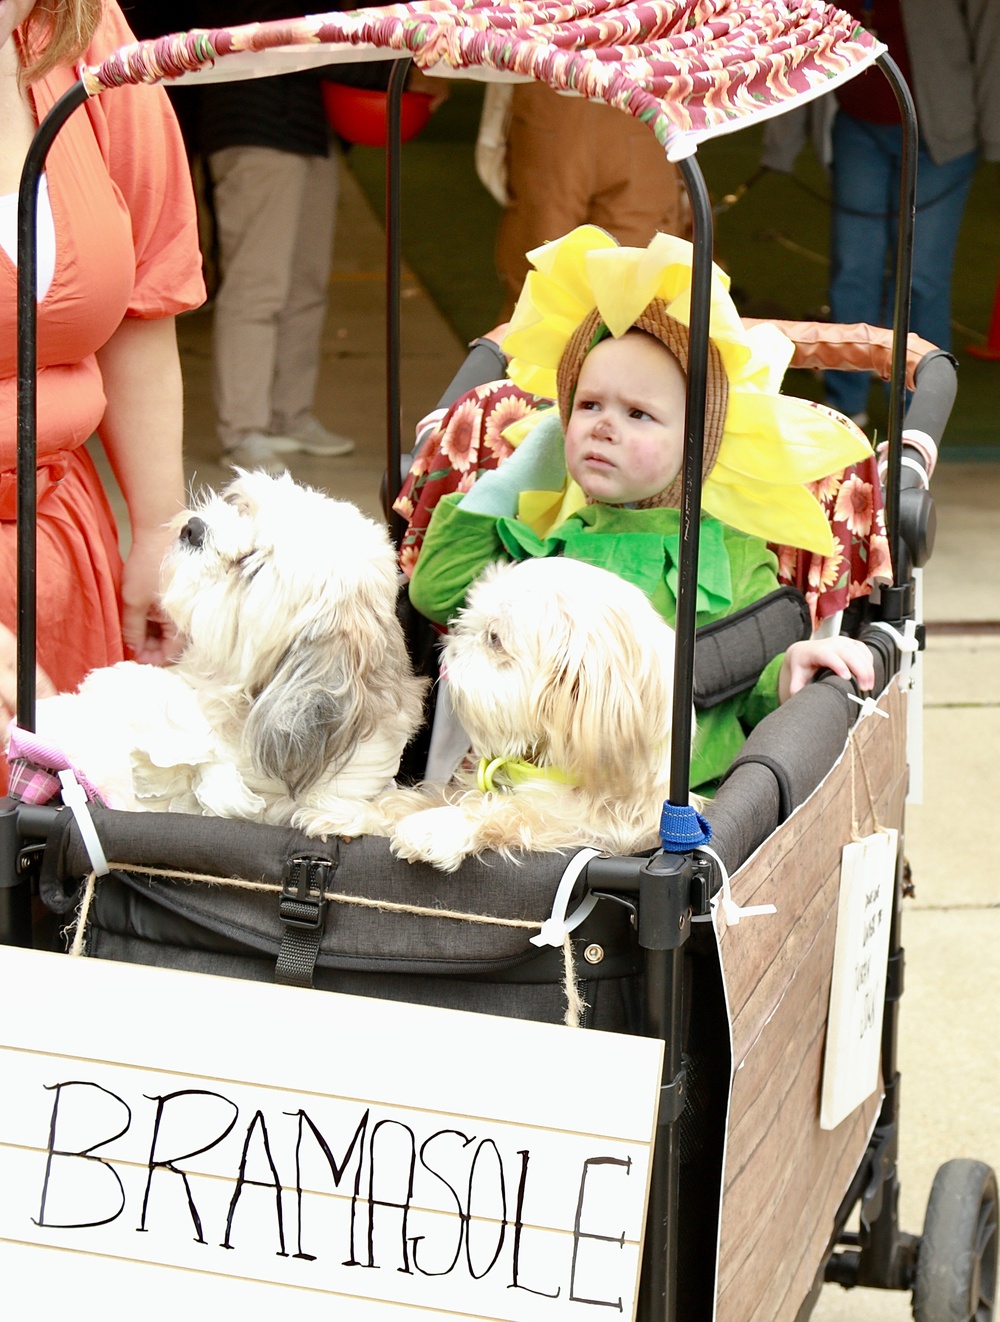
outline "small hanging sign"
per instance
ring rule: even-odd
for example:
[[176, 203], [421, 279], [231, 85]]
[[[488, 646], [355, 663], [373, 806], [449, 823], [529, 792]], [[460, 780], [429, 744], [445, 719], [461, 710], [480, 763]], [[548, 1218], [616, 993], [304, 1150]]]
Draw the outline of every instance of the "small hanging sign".
[[898, 837], [896, 830], [886, 830], [850, 843], [843, 849], [834, 959], [822, 1083], [820, 1127], [827, 1130], [834, 1129], [878, 1087], [881, 1035]]

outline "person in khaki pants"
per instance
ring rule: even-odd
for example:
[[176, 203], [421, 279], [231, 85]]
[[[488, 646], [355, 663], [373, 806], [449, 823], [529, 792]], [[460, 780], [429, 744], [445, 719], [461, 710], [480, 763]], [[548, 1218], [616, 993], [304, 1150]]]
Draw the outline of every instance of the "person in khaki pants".
[[500, 321], [509, 319], [528, 269], [527, 252], [588, 222], [603, 227], [624, 246], [645, 247], [657, 230], [685, 237], [688, 230], [686, 195], [677, 167], [667, 162], [664, 151], [647, 125], [602, 103], [561, 95], [541, 84], [518, 84], [513, 88], [506, 160], [506, 188], [508, 201], [500, 221], [496, 254], [497, 269], [505, 296]]
[[[332, 457], [352, 453], [355, 442], [329, 431], [312, 413], [326, 313], [338, 194], [338, 155], [330, 143], [319, 78], [309, 72], [215, 85], [201, 89], [200, 144], [207, 158], [218, 238], [221, 281], [215, 300], [213, 330], [213, 383], [218, 435], [225, 462], [242, 467], [282, 471], [285, 457], [295, 452]], [[302, 11], [288, 0], [258, 0], [237, 5], [233, 0], [204, 0], [201, 17], [204, 27], [282, 18]]]

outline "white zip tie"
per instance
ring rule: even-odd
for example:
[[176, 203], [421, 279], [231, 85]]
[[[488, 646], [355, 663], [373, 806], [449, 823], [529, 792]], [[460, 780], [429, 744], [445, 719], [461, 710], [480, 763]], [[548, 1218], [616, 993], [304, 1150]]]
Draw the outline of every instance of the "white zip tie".
[[907, 620], [905, 624], [905, 632], [902, 633], [892, 625], [884, 621], [873, 621], [868, 627], [885, 632], [891, 636], [901, 652], [905, 654], [919, 652], [919, 645], [915, 636], [915, 621]]
[[901, 467], [909, 469], [917, 473], [920, 480], [920, 485], [924, 490], [929, 489], [930, 481], [928, 474], [923, 465], [908, 456], [903, 456], [901, 460]]
[[80, 831], [81, 837], [89, 856], [93, 871], [96, 876], [107, 875], [110, 871], [104, 851], [91, 815], [86, 795], [71, 769], [59, 770], [58, 775], [62, 788], [63, 802], [72, 812]]
[[[925, 490], [929, 489], [930, 481], [926, 470], [922, 464], [908, 456], [903, 456], [900, 462], [903, 469], [907, 468], [913, 471], [918, 475], [920, 487]], [[884, 461], [879, 464], [879, 474], [884, 484], [888, 468], [888, 462]]]
[[910, 675], [914, 656], [921, 650], [916, 637], [917, 622], [911, 618], [905, 621], [903, 633], [885, 621], [875, 621], [870, 624], [870, 628], [883, 631], [891, 637], [902, 655], [902, 661], [899, 677], [900, 689], [906, 691], [910, 686]]
[[938, 444], [930, 434], [920, 429], [911, 428], [902, 430], [901, 439], [903, 445], [909, 445], [921, 452], [925, 460], [927, 477], [930, 478], [935, 468], [939, 453]]
[[878, 700], [870, 695], [864, 698], [848, 693], [848, 700], [860, 705], [861, 711], [858, 718], [859, 721], [872, 714], [888, 719], [891, 714], [878, 706]]
[[[733, 927], [739, 925], [741, 919], [775, 914], [777, 910], [774, 904], [757, 905], [741, 907], [732, 899], [729, 874], [719, 855], [708, 846], [702, 846], [694, 852], [705, 855], [714, 859], [720, 870], [722, 877], [722, 888], [712, 900], [717, 901], [722, 913], [725, 927]], [[711, 914], [693, 917], [692, 921], [711, 921]]]
[[569, 934], [587, 918], [598, 902], [598, 897], [589, 892], [572, 914], [567, 917], [567, 908], [575, 885], [583, 869], [592, 858], [599, 856], [601, 851], [589, 847], [581, 850], [571, 859], [563, 873], [554, 898], [551, 914], [542, 925], [538, 934], [529, 938], [530, 943], [540, 947], [547, 946], [559, 947], [563, 945], [565, 936]]

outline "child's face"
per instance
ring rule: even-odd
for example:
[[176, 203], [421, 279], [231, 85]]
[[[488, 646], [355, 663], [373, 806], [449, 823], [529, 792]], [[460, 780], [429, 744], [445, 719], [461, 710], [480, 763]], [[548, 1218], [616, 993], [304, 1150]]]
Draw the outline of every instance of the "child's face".
[[592, 501], [620, 505], [643, 500], [662, 492], [679, 472], [682, 462], [686, 391], [686, 379], [675, 357], [653, 337], [641, 332], [630, 332], [618, 339], [605, 339], [588, 354], [582, 366], [565, 439], [567, 471]]

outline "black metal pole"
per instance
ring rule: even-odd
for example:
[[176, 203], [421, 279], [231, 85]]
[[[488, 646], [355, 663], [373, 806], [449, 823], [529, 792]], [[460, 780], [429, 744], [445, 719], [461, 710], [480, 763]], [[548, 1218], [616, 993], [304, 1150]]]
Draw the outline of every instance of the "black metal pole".
[[[897, 1165], [900, 1109], [900, 1076], [898, 1068], [899, 1003], [903, 990], [905, 958], [901, 935], [903, 868], [903, 838], [900, 834], [888, 948], [888, 965], [881, 1040], [881, 1064], [885, 1093], [873, 1139], [880, 1165], [881, 1187], [877, 1214], [871, 1217], [863, 1204], [861, 1212], [864, 1247], [859, 1261], [858, 1284], [893, 1289], [911, 1289], [918, 1242], [914, 1236], [901, 1234], [898, 1213], [899, 1182]], [[905, 368], [910, 306], [916, 200], [918, 133], [914, 100], [894, 61], [885, 54], [877, 60], [894, 91], [901, 116], [903, 144], [901, 164], [888, 433], [888, 451], [886, 485], [886, 517], [893, 572], [893, 588], [882, 591], [882, 615], [889, 622], [900, 625], [914, 613], [911, 561], [900, 528], [900, 497], [902, 481], [902, 429], [905, 410]]]
[[675, 627], [676, 635], [673, 719], [671, 750], [670, 803], [685, 806], [689, 801], [698, 559], [699, 551], [705, 404], [706, 398], [714, 225], [710, 199], [702, 171], [693, 156], [680, 161], [680, 168], [689, 194], [694, 235], [682, 496], [680, 557]]
[[[834, 1254], [826, 1262], [825, 1277], [849, 1288], [857, 1285], [887, 1289], [911, 1289], [919, 1242], [918, 1237], [900, 1233], [898, 1210], [899, 1183], [897, 1165], [899, 1143], [900, 1075], [898, 1069], [899, 1001], [903, 991], [905, 957], [901, 941], [903, 866], [902, 839], [900, 835], [888, 947], [887, 975], [881, 1038], [881, 1065], [885, 1094], [866, 1157], [838, 1213], [838, 1226], [860, 1201], [860, 1232], [840, 1240], [851, 1246], [848, 1251]], [[905, 407], [905, 368], [916, 202], [917, 125], [913, 99], [894, 61], [885, 54], [877, 61], [895, 93], [902, 121], [902, 143], [894, 305], [886, 486], [886, 517], [893, 573], [893, 586], [881, 590], [881, 618], [899, 627], [913, 613], [912, 566], [900, 529], [900, 497], [902, 482], [902, 426]]]
[[905, 410], [905, 368], [910, 309], [916, 200], [918, 133], [913, 98], [894, 61], [887, 55], [881, 55], [877, 62], [891, 85], [899, 107], [902, 125], [902, 146], [893, 319], [893, 349], [891, 369], [888, 423], [888, 456], [885, 500], [887, 529], [893, 574], [893, 586], [881, 593], [883, 619], [900, 622], [913, 613], [912, 586], [909, 580], [909, 563], [900, 525], [900, 500], [902, 465], [902, 427]]
[[387, 461], [386, 500], [391, 530], [398, 545], [402, 538], [403, 522], [390, 511], [401, 487], [401, 258], [401, 140], [400, 129], [402, 98], [411, 64], [409, 60], [403, 59], [396, 62], [390, 74], [387, 97], [387, 135], [385, 172], [386, 280]]
[[88, 98], [83, 82], [78, 82], [56, 102], [37, 130], [25, 160], [20, 181], [18, 208], [17, 320], [18, 328], [17, 375], [17, 720], [24, 729], [35, 729], [36, 599], [37, 546], [36, 531], [37, 503], [36, 477], [37, 457], [37, 189], [49, 148], [69, 115]]
[[[678, 1120], [686, 1099], [682, 1052], [684, 1011], [683, 1000], [684, 941], [691, 927], [687, 918], [677, 931], [678, 943], [671, 948], [645, 949], [644, 974], [646, 1034], [665, 1042], [657, 1132], [653, 1154], [638, 1315], [641, 1322], [675, 1322], [677, 1311], [680, 1157]], [[654, 899], [653, 885], [672, 891], [672, 898], [686, 891], [691, 860], [661, 853], [649, 862], [649, 873], [640, 892], [640, 925], [647, 910], [665, 898], [658, 894]]]
[[[643, 870], [639, 910], [639, 941], [644, 950], [645, 1032], [665, 1042], [657, 1138], [653, 1158], [640, 1297], [641, 1322], [676, 1322], [677, 1305], [680, 1154], [677, 1122], [686, 1100], [682, 1050], [684, 1014], [683, 985], [684, 946], [690, 933], [691, 856], [660, 853]], [[674, 722], [671, 739], [670, 803], [686, 806], [689, 798], [697, 586], [711, 291], [713, 220], [708, 190], [701, 169], [693, 157], [680, 162], [691, 203], [694, 236], [681, 517], [681, 538], [675, 627]]]
[[[17, 718], [23, 729], [34, 729], [36, 689], [37, 481], [37, 198], [39, 182], [51, 144], [68, 117], [88, 96], [82, 81], [77, 83], [56, 102], [37, 130], [28, 151], [21, 174], [18, 203], [17, 324], [17, 559], [16, 582], [17, 667]], [[7, 798], [0, 801], [0, 944], [30, 947], [32, 943], [30, 880], [17, 871], [21, 844], [17, 824], [17, 801]]]

